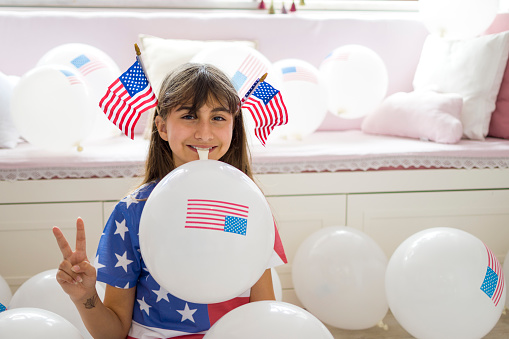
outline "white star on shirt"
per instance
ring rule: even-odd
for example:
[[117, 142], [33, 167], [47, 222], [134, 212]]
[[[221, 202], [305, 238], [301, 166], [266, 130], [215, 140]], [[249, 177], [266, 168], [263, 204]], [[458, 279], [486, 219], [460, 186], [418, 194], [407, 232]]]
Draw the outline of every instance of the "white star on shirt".
[[143, 299], [137, 299], [137, 300], [140, 305], [140, 311], [145, 311], [149, 316], [149, 308], [152, 307], [145, 302], [144, 297], [141, 298]]
[[125, 237], [125, 233], [129, 231], [127, 227], [125, 225], [126, 221], [125, 219], [121, 222], [120, 223], [115, 220], [116, 226], [117, 226], [116, 230], [114, 234], [120, 234], [120, 235], [123, 241]]
[[116, 258], [117, 256], [118, 261], [115, 266], [116, 267], [122, 266], [127, 274], [127, 266], [134, 261], [127, 259], [127, 252], [126, 250], [122, 256], [120, 256], [115, 253]]
[[97, 270], [101, 268], [106, 267], [106, 266], [99, 263], [99, 255], [97, 255], [94, 262], [94, 266], [96, 269]]
[[157, 298], [156, 303], [160, 301], [162, 299], [167, 300], [165, 301], [169, 302], [168, 295], [168, 291], [166, 291], [161, 285], [159, 290], [152, 290], [157, 296]]
[[184, 310], [177, 310], [182, 316], [181, 322], [183, 322], [187, 319], [188, 319], [194, 323], [195, 322], [193, 316], [197, 309], [189, 309], [188, 303], [186, 303]]
[[130, 195], [127, 196], [120, 201], [126, 203], [126, 208], [128, 209], [130, 205], [130, 204], [134, 204], [138, 203], [138, 200], [133, 197], [134, 196]]

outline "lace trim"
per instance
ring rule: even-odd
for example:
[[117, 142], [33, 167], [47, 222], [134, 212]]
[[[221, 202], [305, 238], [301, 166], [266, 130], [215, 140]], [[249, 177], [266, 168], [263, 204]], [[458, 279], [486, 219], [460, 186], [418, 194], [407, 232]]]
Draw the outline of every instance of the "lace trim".
[[277, 173], [325, 172], [347, 171], [364, 170], [394, 169], [401, 168], [407, 169], [412, 168], [449, 168], [460, 169], [487, 168], [491, 169], [496, 168], [509, 168], [509, 157], [499, 158], [473, 158], [435, 157], [414, 157], [408, 156], [403, 158], [399, 157], [377, 157], [330, 161], [320, 163], [316, 162], [272, 163], [253, 163], [253, 171], [258, 174]]
[[[459, 158], [449, 157], [376, 157], [318, 162], [307, 161], [282, 163], [267, 163], [253, 162], [253, 170], [256, 174], [279, 173], [325, 172], [390, 169], [405, 168], [453, 168], [457, 169], [490, 168], [509, 168], [509, 157], [497, 158], [485, 158], [463, 157]], [[81, 168], [71, 167], [15, 169], [0, 169], [0, 181], [6, 181], [37, 179], [70, 178], [128, 178], [143, 175], [143, 164], [122, 166]]]
[[100, 167], [93, 167], [81, 168], [71, 167], [65, 168], [61, 167], [57, 168], [39, 168], [17, 169], [0, 169], [0, 181], [10, 181], [36, 179], [74, 178], [105, 178], [109, 177], [114, 178], [128, 178], [140, 176], [143, 172], [143, 165], [132, 165], [130, 166]]

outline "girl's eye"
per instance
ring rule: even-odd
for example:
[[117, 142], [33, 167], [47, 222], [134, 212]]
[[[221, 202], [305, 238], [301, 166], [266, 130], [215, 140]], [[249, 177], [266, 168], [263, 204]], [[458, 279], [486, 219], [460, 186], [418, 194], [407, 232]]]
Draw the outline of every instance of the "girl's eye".
[[213, 120], [216, 121], [226, 121], [226, 119], [224, 117], [220, 116], [217, 116], [213, 117]]
[[182, 117], [182, 119], [191, 120], [195, 118], [196, 117], [192, 114], [184, 114]]

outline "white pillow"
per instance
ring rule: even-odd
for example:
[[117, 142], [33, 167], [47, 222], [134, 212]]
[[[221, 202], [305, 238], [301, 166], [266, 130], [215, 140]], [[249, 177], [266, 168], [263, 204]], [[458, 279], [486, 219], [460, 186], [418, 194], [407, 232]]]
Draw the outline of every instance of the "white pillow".
[[[214, 40], [207, 41], [199, 40], [171, 39], [166, 39], [148, 35], [141, 34], [139, 35], [142, 60], [149, 80], [156, 96], [158, 96], [161, 84], [167, 74], [178, 66], [189, 61], [198, 53], [206, 48], [226, 44], [240, 44], [257, 49], [257, 45], [254, 41], [240, 40], [232, 40], [228, 41]], [[151, 131], [151, 127], [149, 123], [147, 126], [147, 120], [151, 121], [154, 109], [152, 109], [142, 115], [135, 129], [135, 134], [143, 133], [144, 128], [144, 137], [149, 138]]]
[[462, 122], [463, 126], [463, 137], [471, 139], [484, 140], [488, 132], [491, 115], [495, 108], [497, 98], [509, 52], [509, 31], [497, 34], [488, 35], [462, 40], [448, 40], [430, 34], [425, 41], [418, 66], [414, 77], [413, 86], [416, 91], [430, 90], [443, 93], [459, 93], [463, 98]]

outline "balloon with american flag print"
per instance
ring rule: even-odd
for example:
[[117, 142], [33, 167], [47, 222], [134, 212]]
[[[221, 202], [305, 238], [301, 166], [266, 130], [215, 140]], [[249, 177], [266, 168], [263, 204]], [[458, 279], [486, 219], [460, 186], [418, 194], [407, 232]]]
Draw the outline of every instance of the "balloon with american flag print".
[[220, 161], [210, 160], [197, 160], [182, 165], [171, 172], [157, 184], [147, 201], [140, 220], [140, 249], [146, 265], [156, 281], [169, 292], [179, 298], [192, 302], [204, 304], [217, 303], [237, 297], [249, 289], [274, 262], [281, 259], [275, 245], [276, 231], [273, 218], [268, 204], [263, 194], [252, 180], [236, 168]]
[[95, 114], [93, 128], [89, 137], [105, 137], [118, 135], [119, 131], [107, 118], [101, 109], [96, 106], [104, 94], [104, 89], [108, 87], [122, 72], [114, 60], [104, 51], [92, 45], [81, 43], [66, 43], [55, 47], [47, 51], [38, 61], [37, 65], [59, 64], [64, 65], [72, 69], [81, 76], [88, 89], [90, 101], [93, 103], [92, 108]]
[[283, 59], [273, 63], [272, 68], [275, 75], [279, 77], [279, 90], [283, 93], [288, 112], [288, 123], [273, 130], [270, 140], [279, 139], [295, 139], [300, 140], [316, 131], [323, 121], [327, 113], [327, 92], [320, 80], [319, 71], [315, 66], [308, 62], [300, 59]]
[[389, 306], [394, 316], [404, 329], [417, 338], [451, 338], [478, 339], [483, 337], [491, 331], [498, 321], [503, 311], [506, 292], [504, 276], [500, 263], [490, 248], [477, 237], [460, 229], [448, 227], [434, 227], [415, 233], [400, 244], [391, 257], [386, 272], [386, 292]]
[[81, 143], [92, 132], [94, 117], [93, 105], [89, 100], [87, 87], [82, 77], [75, 71], [69, 67], [55, 64], [38, 66], [32, 69], [23, 75], [13, 90], [11, 100], [11, 112], [14, 124], [24, 139], [36, 146], [50, 151], [65, 152], [75, 150], [81, 150]]

